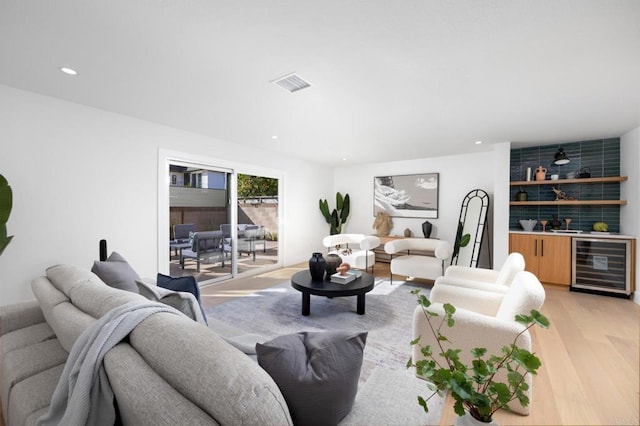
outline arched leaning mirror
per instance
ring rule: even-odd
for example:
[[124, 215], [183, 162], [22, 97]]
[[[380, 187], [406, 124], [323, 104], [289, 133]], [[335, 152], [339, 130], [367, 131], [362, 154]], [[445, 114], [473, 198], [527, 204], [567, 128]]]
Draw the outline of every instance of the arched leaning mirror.
[[473, 267], [477, 267], [483, 238], [486, 232], [486, 227], [489, 205], [489, 197], [487, 193], [480, 189], [476, 189], [469, 192], [464, 198], [461, 207], [451, 264]]

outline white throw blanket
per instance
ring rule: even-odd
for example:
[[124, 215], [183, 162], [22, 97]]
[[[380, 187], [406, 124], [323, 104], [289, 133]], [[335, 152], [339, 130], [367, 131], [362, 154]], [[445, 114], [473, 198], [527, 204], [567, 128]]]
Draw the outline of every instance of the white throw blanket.
[[134, 301], [113, 309], [99, 319], [82, 333], [73, 346], [51, 400], [49, 411], [38, 420], [38, 425], [63, 425], [67, 426], [98, 425], [113, 425], [115, 421], [115, 411], [113, 403], [113, 393], [103, 365], [103, 358], [110, 349], [119, 343], [142, 321], [151, 315], [160, 312], [167, 312], [183, 315], [177, 310], [161, 303], [142, 301]]

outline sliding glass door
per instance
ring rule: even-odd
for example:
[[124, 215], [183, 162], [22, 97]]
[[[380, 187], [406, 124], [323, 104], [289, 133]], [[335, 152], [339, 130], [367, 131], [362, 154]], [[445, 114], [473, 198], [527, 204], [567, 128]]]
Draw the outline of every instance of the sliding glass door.
[[188, 275], [194, 276], [199, 283], [228, 278], [232, 275], [232, 258], [230, 248], [232, 235], [225, 235], [224, 231], [232, 221], [232, 211], [229, 200], [232, 189], [232, 171], [187, 163], [169, 162], [169, 210], [170, 254], [170, 275], [176, 277]]
[[238, 272], [243, 273], [271, 266], [278, 263], [279, 199], [278, 193], [279, 180], [275, 178], [244, 174], [237, 174], [237, 227], [238, 235], [236, 248]]
[[[212, 161], [194, 160], [161, 152], [159, 178], [159, 271], [175, 277], [184, 276], [194, 276], [199, 284], [208, 284], [242, 275], [253, 275], [281, 266], [279, 253], [280, 217], [281, 208], [279, 195], [282, 181], [275, 173], [257, 173], [239, 165], [228, 167], [217, 165]], [[168, 240], [166, 247], [162, 242]]]

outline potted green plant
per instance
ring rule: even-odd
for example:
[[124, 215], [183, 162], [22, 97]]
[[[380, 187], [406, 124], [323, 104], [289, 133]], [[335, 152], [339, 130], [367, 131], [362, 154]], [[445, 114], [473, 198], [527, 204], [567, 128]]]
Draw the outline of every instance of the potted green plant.
[[[530, 315], [516, 315], [515, 321], [524, 325], [523, 331], [514, 336], [512, 344], [503, 346], [501, 354], [487, 354], [486, 348], [472, 348], [471, 353], [473, 358], [470, 365], [464, 365], [459, 356], [461, 350], [452, 348], [452, 344], [442, 332], [443, 327], [453, 327], [455, 323], [454, 317], [455, 307], [448, 303], [443, 304], [444, 316], [429, 309], [431, 304], [427, 297], [419, 294], [419, 289], [413, 291], [425, 315], [438, 347], [434, 348], [429, 345], [421, 346], [419, 337], [411, 341], [411, 345], [420, 345], [420, 351], [424, 358], [415, 362], [411, 358], [407, 363], [407, 368], [416, 367], [416, 373], [426, 379], [428, 387], [433, 393], [427, 398], [418, 395], [418, 403], [428, 412], [427, 401], [435, 395], [442, 395], [445, 390], [455, 399], [454, 410], [458, 416], [465, 416], [466, 412], [475, 419], [484, 423], [491, 423], [495, 412], [500, 409], [509, 410], [508, 404], [516, 399], [524, 406], [529, 405], [529, 399], [525, 392], [528, 388], [525, 378], [527, 374], [535, 375], [542, 364], [537, 356], [525, 349], [518, 347], [516, 343], [518, 337], [535, 325], [545, 328], [549, 327], [549, 320], [536, 310], [531, 310]], [[507, 371], [507, 378], [505, 382], [498, 381], [496, 376], [499, 371]]]
[[319, 208], [327, 223], [330, 224], [330, 235], [341, 234], [342, 226], [346, 221], [350, 212], [350, 198], [348, 193], [343, 197], [341, 193], [337, 191], [336, 196], [336, 208], [330, 212], [327, 200], [319, 199]]
[[12, 190], [7, 181], [0, 173], [0, 255], [1, 255], [14, 236], [8, 236], [7, 231], [6, 224], [10, 215], [12, 207]]

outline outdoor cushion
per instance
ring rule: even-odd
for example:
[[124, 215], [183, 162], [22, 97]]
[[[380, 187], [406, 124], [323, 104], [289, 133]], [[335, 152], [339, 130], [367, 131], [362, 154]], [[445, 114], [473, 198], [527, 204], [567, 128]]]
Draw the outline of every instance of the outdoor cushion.
[[108, 285], [112, 287], [137, 293], [138, 289], [134, 281], [140, 279], [139, 276], [122, 256], [116, 252], [113, 252], [106, 261], [95, 261], [91, 271], [95, 273], [103, 281]]
[[287, 402], [294, 425], [335, 425], [349, 413], [355, 400], [360, 375], [367, 332], [326, 331], [324, 332], [303, 332], [281, 336], [263, 344], [256, 344], [258, 364], [269, 373], [278, 385]]

